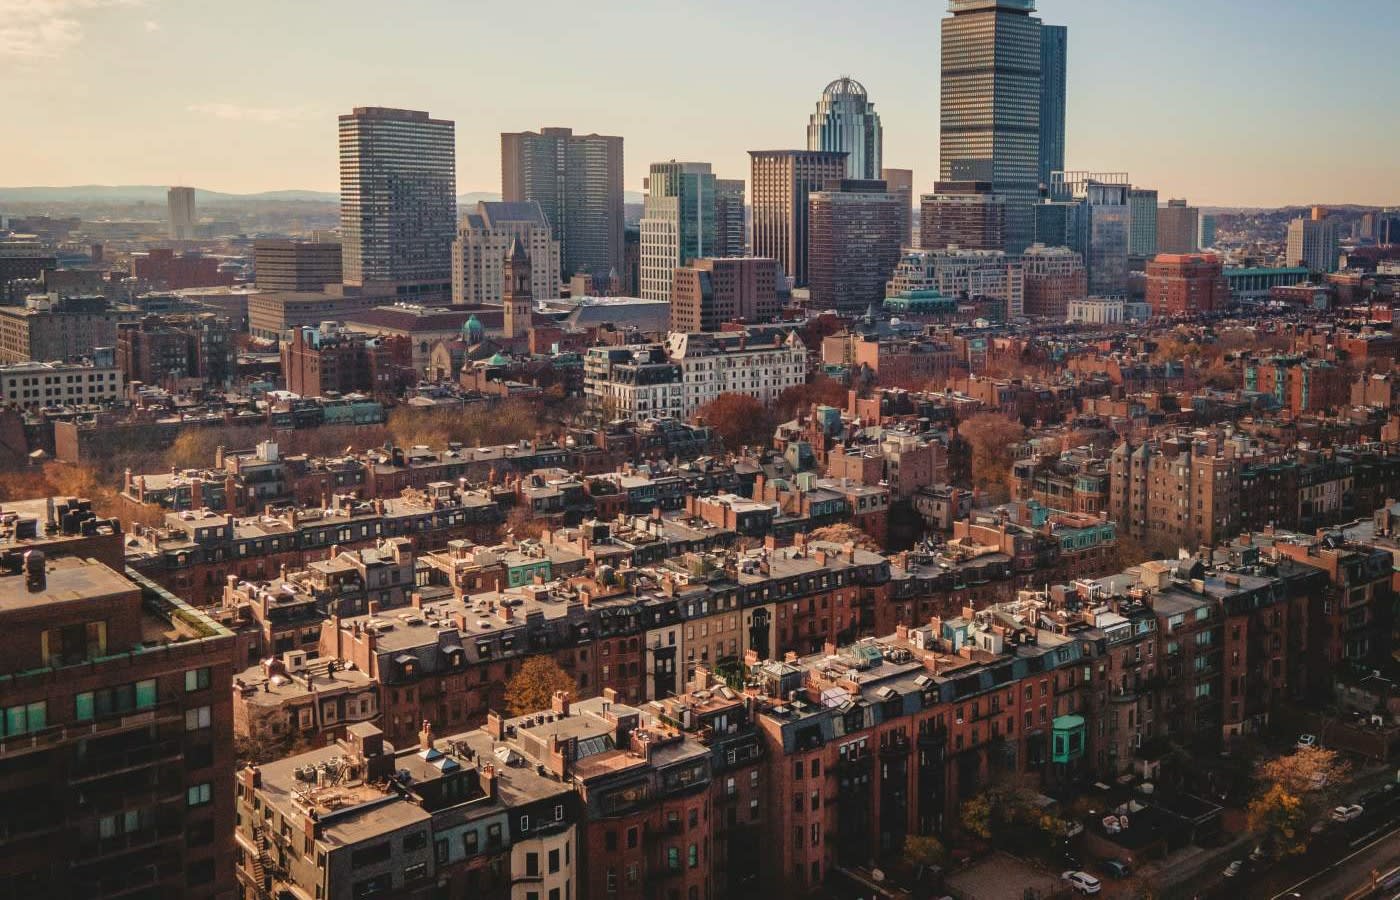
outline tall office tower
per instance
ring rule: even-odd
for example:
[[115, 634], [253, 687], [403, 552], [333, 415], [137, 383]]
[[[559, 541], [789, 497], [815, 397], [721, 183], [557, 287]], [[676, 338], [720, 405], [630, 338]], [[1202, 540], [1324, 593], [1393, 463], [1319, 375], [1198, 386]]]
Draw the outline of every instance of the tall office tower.
[[810, 195], [809, 257], [809, 284], [811, 304], [814, 309], [835, 309], [841, 312], [858, 314], [884, 298], [886, 285], [900, 259], [903, 218], [900, 212], [901, 198], [887, 192], [884, 181], [846, 179], [829, 183], [824, 189]]
[[882, 130], [880, 118], [863, 85], [847, 76], [828, 83], [810, 119], [807, 133], [809, 150], [847, 152], [845, 178], [860, 180], [879, 179], [882, 166]]
[[1036, 243], [1048, 247], [1067, 247], [1082, 255], [1087, 255], [1087, 238], [1085, 234], [1086, 211], [1082, 201], [1068, 199], [1064, 200], [1047, 200], [1035, 206], [1034, 213]]
[[538, 202], [478, 202], [476, 210], [463, 218], [452, 247], [453, 303], [457, 305], [502, 305], [505, 286], [504, 266], [512, 241], [518, 240], [531, 261], [531, 296], [536, 299], [552, 299], [560, 296], [560, 246]]
[[1338, 271], [1339, 241], [1335, 224], [1323, 218], [1299, 219], [1292, 220], [1287, 230], [1286, 265], [1291, 266], [1304, 266], [1313, 272], [1328, 273]]
[[746, 186], [743, 179], [715, 179], [716, 257], [741, 257], [745, 255], [747, 227], [745, 205]]
[[195, 236], [196, 211], [194, 187], [177, 187], [168, 188], [167, 197], [169, 216], [169, 237], [173, 240], [192, 240]]
[[1018, 254], [1031, 244], [1034, 234], [1034, 205], [1039, 195], [1041, 66], [1041, 21], [1031, 15], [1035, 9], [1034, 0], [949, 0], [950, 16], [942, 21], [940, 180], [990, 182], [994, 191], [1005, 199], [1006, 231], [1004, 250]]
[[1129, 191], [1129, 202], [1131, 219], [1129, 249], [1129, 255], [1133, 257], [1149, 259], [1158, 253], [1158, 214], [1159, 196], [1157, 190], [1136, 188]]
[[651, 164], [641, 224], [640, 296], [644, 299], [670, 301], [674, 270], [694, 259], [717, 255], [716, 180], [708, 163], [672, 161]]
[[742, 322], [749, 324], [771, 321], [779, 315], [786, 295], [784, 272], [774, 259], [745, 257], [741, 258], [698, 259], [676, 270], [672, 291], [670, 331], [691, 333], [718, 331], [726, 322]]
[[540, 132], [502, 133], [503, 200], [510, 202], [534, 200], [539, 203], [561, 246], [562, 276], [566, 281], [579, 272], [601, 277], [624, 270], [623, 138], [593, 134], [575, 135], [570, 128], [544, 128]]
[[451, 246], [456, 233], [455, 156], [455, 127], [453, 121], [430, 118], [428, 112], [363, 106], [339, 118], [342, 252], [343, 283], [362, 288], [390, 289], [403, 299], [446, 300], [451, 297]]
[[1207, 250], [1214, 246], [1217, 239], [1217, 219], [1215, 215], [1202, 213], [1200, 217], [1200, 224], [1198, 244], [1202, 250]]
[[1199, 212], [1197, 208], [1188, 206], [1186, 199], [1171, 199], [1166, 206], [1158, 209], [1158, 252], [1170, 254], [1187, 254], [1195, 252], [1198, 248], [1197, 243], [1199, 236]]
[[916, 246], [912, 232], [912, 209], [914, 185], [913, 170], [886, 168], [881, 170], [880, 178], [886, 182], [888, 192], [900, 197], [902, 204], [903, 220], [901, 244], [905, 247], [912, 247]]
[[1040, 50], [1041, 72], [1039, 155], [1039, 180], [1041, 185], [1049, 185], [1051, 172], [1063, 170], [1065, 157], [1067, 74], [1067, 28], [1063, 26], [1042, 25]]
[[1127, 184], [1110, 184], [1091, 182], [1085, 186], [1088, 232], [1088, 251], [1087, 260], [1089, 293], [1093, 296], [1120, 296], [1127, 292], [1130, 219]]
[[1001, 250], [1006, 242], [1007, 214], [1005, 198], [994, 192], [989, 182], [937, 182], [934, 193], [921, 196], [921, 225], [920, 248], [928, 250], [941, 250], [953, 246], [970, 250]]
[[752, 229], [752, 255], [776, 259], [794, 286], [806, 286], [808, 278], [808, 240], [809, 194], [822, 189], [828, 181], [843, 179], [846, 168], [846, 153], [835, 151], [776, 150], [772, 151], [751, 151]]

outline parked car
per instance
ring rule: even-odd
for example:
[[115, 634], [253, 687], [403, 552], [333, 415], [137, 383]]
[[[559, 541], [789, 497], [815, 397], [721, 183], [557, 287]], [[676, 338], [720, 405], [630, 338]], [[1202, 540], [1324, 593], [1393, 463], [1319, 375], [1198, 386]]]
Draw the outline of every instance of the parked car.
[[1222, 874], [1227, 878], [1233, 878], [1239, 875], [1243, 872], [1245, 864], [1243, 860], [1234, 860], [1225, 869]]
[[1314, 734], [1300, 734], [1296, 744], [1297, 749], [1311, 748], [1317, 746], [1317, 738]]
[[1350, 804], [1352, 805], [1340, 806], [1333, 809], [1330, 815], [1333, 821], [1344, 823], [1352, 821], [1360, 817], [1364, 812], [1364, 807], [1359, 804]]
[[1101, 889], [1101, 883], [1097, 878], [1082, 871], [1065, 871], [1061, 877], [1073, 890], [1087, 895], [1100, 893]]
[[1125, 878], [1129, 877], [1131, 873], [1130, 866], [1126, 862], [1116, 859], [1109, 859], [1102, 862], [1102, 869], [1111, 876], [1117, 878]]

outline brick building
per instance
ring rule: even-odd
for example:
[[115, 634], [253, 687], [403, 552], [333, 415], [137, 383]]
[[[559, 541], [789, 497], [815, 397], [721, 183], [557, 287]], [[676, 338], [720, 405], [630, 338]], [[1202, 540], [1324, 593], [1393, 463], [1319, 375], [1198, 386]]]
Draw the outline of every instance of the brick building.
[[1226, 309], [1230, 304], [1231, 296], [1221, 260], [1213, 254], [1160, 254], [1148, 264], [1146, 271], [1146, 300], [1154, 317], [1190, 316]]

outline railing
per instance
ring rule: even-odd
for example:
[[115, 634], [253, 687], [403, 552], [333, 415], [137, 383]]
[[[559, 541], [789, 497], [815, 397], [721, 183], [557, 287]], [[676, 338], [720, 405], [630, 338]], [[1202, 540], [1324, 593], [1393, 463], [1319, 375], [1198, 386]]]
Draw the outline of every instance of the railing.
[[69, 783], [79, 783], [108, 777], [159, 763], [180, 760], [183, 755], [182, 743], [176, 739], [166, 739], [155, 743], [127, 749], [122, 751], [91, 756], [74, 763], [70, 771]]
[[128, 713], [87, 722], [77, 722], [53, 726], [29, 733], [0, 738], [0, 759], [23, 754], [51, 749], [70, 740], [115, 732], [165, 721], [174, 721], [181, 718], [182, 712], [177, 702], [171, 700], [159, 703], [146, 710], [135, 710]]

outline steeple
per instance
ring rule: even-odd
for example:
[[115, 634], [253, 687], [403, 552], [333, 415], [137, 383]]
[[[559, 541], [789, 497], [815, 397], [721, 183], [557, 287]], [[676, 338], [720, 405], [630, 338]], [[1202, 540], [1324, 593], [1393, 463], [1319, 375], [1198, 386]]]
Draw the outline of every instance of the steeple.
[[531, 263], [519, 239], [515, 236], [511, 242], [504, 265], [504, 338], [511, 339], [524, 337], [531, 326], [531, 309], [533, 305]]

